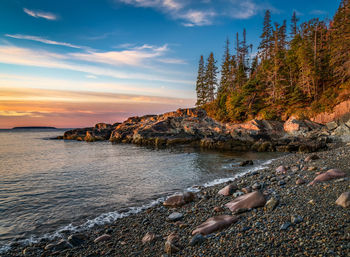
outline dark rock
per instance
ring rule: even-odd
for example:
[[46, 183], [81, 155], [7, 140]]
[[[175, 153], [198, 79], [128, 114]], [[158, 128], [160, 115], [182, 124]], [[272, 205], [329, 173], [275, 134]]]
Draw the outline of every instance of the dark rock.
[[303, 221], [303, 217], [302, 217], [299, 215], [292, 215], [291, 218], [291, 223], [293, 224], [297, 224], [302, 222]]
[[190, 241], [190, 246], [200, 245], [205, 239], [202, 234], [196, 234], [195, 237], [194, 235]]
[[182, 219], [183, 218], [183, 214], [178, 212], [174, 212], [172, 213], [166, 218], [170, 221], [177, 221]]
[[307, 156], [304, 161], [306, 162], [310, 162], [311, 161], [320, 159], [320, 157], [318, 155], [314, 154]]
[[68, 241], [71, 245], [75, 247], [76, 246], [78, 246], [84, 243], [86, 239], [86, 236], [82, 234], [73, 234], [68, 237]]
[[251, 160], [245, 160], [247, 161], [243, 161], [238, 165], [243, 167], [245, 166], [252, 165], [253, 165], [253, 161]]
[[287, 223], [282, 224], [280, 228], [280, 230], [287, 230], [292, 224], [289, 222], [285, 222]]

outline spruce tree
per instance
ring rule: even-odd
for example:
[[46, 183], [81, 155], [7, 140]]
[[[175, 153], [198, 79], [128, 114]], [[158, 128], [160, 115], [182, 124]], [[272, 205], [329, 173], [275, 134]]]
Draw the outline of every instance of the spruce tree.
[[223, 59], [221, 69], [221, 77], [220, 84], [218, 90], [218, 95], [227, 93], [231, 83], [232, 83], [231, 72], [231, 59], [230, 50], [229, 39], [227, 39], [226, 42]]
[[291, 38], [293, 39], [296, 35], [298, 32], [298, 23], [299, 19], [297, 18], [296, 11], [294, 11], [291, 19]]
[[206, 100], [205, 80], [205, 73], [204, 60], [203, 55], [201, 55], [199, 63], [197, 79], [196, 85], [197, 99], [196, 106], [200, 106], [204, 104]]
[[258, 46], [260, 58], [264, 60], [268, 58], [270, 53], [271, 46], [271, 42], [273, 29], [271, 23], [271, 14], [270, 10], [266, 10], [264, 18], [263, 28], [263, 32], [260, 37], [261, 39], [261, 41], [259, 47]]
[[214, 54], [211, 52], [208, 58], [206, 67], [205, 76], [205, 102], [208, 103], [214, 101], [215, 97], [215, 91], [217, 84], [217, 73], [218, 73], [215, 59], [214, 58]]

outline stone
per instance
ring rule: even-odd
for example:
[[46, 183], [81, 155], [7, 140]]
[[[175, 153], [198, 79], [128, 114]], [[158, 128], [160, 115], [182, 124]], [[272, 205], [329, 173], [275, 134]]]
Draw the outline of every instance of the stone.
[[203, 235], [199, 233], [195, 235], [194, 235], [190, 241], [190, 246], [200, 245], [205, 239]]
[[279, 174], [286, 174], [287, 172], [287, 168], [284, 166], [278, 166], [280, 167], [276, 168], [276, 173]]
[[301, 136], [305, 134], [307, 132], [312, 130], [319, 129], [323, 127], [323, 125], [307, 120], [298, 120], [295, 116], [291, 116], [284, 124], [284, 130], [289, 134], [296, 136]]
[[242, 161], [239, 165], [239, 166], [244, 167], [244, 166], [253, 165], [254, 164], [252, 160], [245, 160], [247, 161]]
[[192, 235], [198, 234], [207, 235], [212, 233], [223, 229], [226, 228], [238, 220], [238, 216], [222, 215], [210, 218], [200, 225], [196, 227], [196, 228], [192, 233]]
[[343, 207], [343, 208], [347, 208], [350, 207], [350, 190], [349, 192], [345, 192], [341, 194], [339, 198], [336, 200], [336, 204]]
[[313, 166], [309, 166], [311, 167], [308, 167], [308, 171], [313, 171], [317, 170], [317, 167]]
[[252, 187], [253, 190], [257, 190], [261, 188], [261, 185], [258, 183], [254, 183]]
[[171, 207], [180, 207], [195, 200], [196, 196], [194, 193], [190, 192], [184, 192], [186, 193], [174, 195], [169, 197], [163, 204], [164, 206]]
[[297, 224], [302, 222], [303, 221], [303, 217], [302, 217], [299, 215], [292, 215], [291, 218], [291, 223], [293, 224]]
[[183, 218], [183, 214], [178, 212], [174, 212], [172, 213], [166, 218], [170, 221], [177, 221], [182, 219]]
[[233, 194], [238, 188], [236, 184], [230, 184], [226, 186], [219, 191], [218, 194], [225, 196], [228, 196]]
[[287, 230], [292, 224], [289, 222], [285, 222], [287, 223], [282, 224], [280, 228], [280, 230]]
[[73, 247], [71, 244], [66, 241], [62, 239], [58, 243], [54, 244], [53, 243], [51, 244], [46, 245], [45, 250], [56, 251], [61, 251], [67, 249], [69, 249]]
[[173, 233], [171, 233], [167, 238], [166, 242], [165, 243], [165, 252], [170, 255], [175, 253], [179, 251], [180, 251], [180, 249], [178, 245], [178, 241], [179, 239], [177, 234]]
[[238, 197], [225, 205], [228, 208], [233, 212], [237, 212], [241, 209], [247, 209], [261, 207], [265, 205], [266, 201], [265, 197], [262, 193], [258, 191], [254, 191], [254, 192], [243, 195]]
[[147, 232], [142, 239], [142, 244], [145, 244], [150, 243], [156, 239], [156, 235], [154, 233], [148, 232]]
[[301, 178], [298, 178], [296, 181], [296, 185], [301, 185], [306, 183], [306, 181]]
[[326, 123], [326, 126], [328, 130], [333, 130], [337, 128], [338, 126], [337, 122], [334, 121]]
[[235, 197], [236, 198], [240, 196], [244, 195], [244, 193], [240, 191], [239, 191], [235, 193], [234, 192], [233, 197]]
[[345, 177], [347, 175], [344, 172], [338, 169], [330, 169], [330, 170], [317, 176], [313, 181], [309, 183], [310, 186], [320, 182], [328, 181], [333, 179]]
[[98, 237], [94, 240], [94, 243], [104, 242], [105, 241], [109, 241], [111, 239], [111, 235], [105, 234], [103, 235], [102, 235]]
[[286, 184], [287, 183], [283, 180], [280, 180], [280, 182], [279, 180], [277, 184], [280, 186], [282, 186]]
[[252, 188], [250, 187], [244, 187], [246, 188], [242, 188], [241, 191], [245, 194], [252, 192]]
[[86, 239], [86, 236], [82, 234], [74, 234], [69, 236], [67, 241], [73, 246], [78, 246], [84, 243]]
[[278, 206], [279, 202], [279, 200], [275, 198], [272, 198], [268, 200], [265, 205], [264, 209], [267, 211], [272, 211]]
[[221, 207], [217, 207], [219, 206], [215, 207], [214, 207], [213, 211], [214, 209], [214, 212], [222, 212], [225, 210]]
[[318, 155], [314, 154], [307, 156], [304, 161], [307, 162], [308, 162], [320, 159], [320, 157]]

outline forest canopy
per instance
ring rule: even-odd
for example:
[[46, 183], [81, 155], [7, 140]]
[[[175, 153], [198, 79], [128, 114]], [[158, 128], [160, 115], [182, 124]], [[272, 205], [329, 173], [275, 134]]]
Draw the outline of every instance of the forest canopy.
[[293, 115], [303, 118], [310, 117], [318, 113], [331, 110], [337, 102], [348, 99], [350, 95], [350, 0], [343, 0], [332, 20], [328, 21], [313, 19], [300, 24], [295, 11], [291, 17], [289, 27], [286, 20], [279, 24], [271, 21], [271, 12], [267, 10], [264, 17], [262, 30], [257, 54], [252, 56], [253, 46], [246, 41], [246, 30], [244, 29], [242, 35], [237, 32], [233, 48], [227, 38], [220, 71], [220, 81], [218, 81], [218, 66], [212, 52], [205, 61], [203, 56], [200, 57], [196, 87], [197, 95], [197, 105], [205, 109], [211, 117], [221, 121], [230, 122], [240, 122], [254, 118], [284, 120]]

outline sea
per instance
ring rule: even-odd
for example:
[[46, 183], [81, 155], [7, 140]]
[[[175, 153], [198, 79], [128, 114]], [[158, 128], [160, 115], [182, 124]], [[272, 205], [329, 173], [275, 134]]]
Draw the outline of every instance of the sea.
[[[168, 196], [182, 191], [196, 191], [199, 186], [210, 186], [232, 180], [249, 172], [263, 168], [280, 155], [276, 153], [254, 153], [206, 151], [184, 146], [168, 149], [158, 149], [142, 147], [129, 144], [113, 144], [109, 142], [95, 142], [91, 143], [74, 141], [49, 139], [63, 134], [65, 130], [57, 129], [22, 129], [17, 130], [0, 130], [0, 253], [8, 250], [13, 242], [27, 244], [46, 238], [60, 237], [68, 231], [82, 231], [98, 225], [106, 224], [141, 211], [161, 202]], [[254, 161], [254, 166], [240, 167], [238, 163], [248, 159]]]

